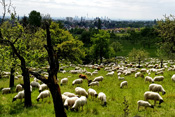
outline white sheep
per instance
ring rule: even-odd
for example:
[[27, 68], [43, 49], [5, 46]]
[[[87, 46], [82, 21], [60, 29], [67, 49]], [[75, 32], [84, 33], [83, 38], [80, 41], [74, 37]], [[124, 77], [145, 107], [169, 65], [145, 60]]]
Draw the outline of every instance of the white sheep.
[[128, 82], [126, 81], [124, 81], [120, 83], [120, 88], [124, 88], [122, 87], [126, 86], [128, 87]]
[[175, 81], [175, 74], [171, 77], [172, 81]]
[[94, 89], [90, 88], [88, 90], [88, 95], [91, 95], [92, 98], [95, 97], [99, 96], [98, 95], [96, 91]]
[[145, 107], [146, 110], [147, 107], [154, 108], [154, 106], [152, 105], [147, 101], [140, 100], [137, 102], [138, 106], [138, 112], [140, 107], [141, 106]]
[[99, 76], [95, 78], [94, 78], [93, 82], [97, 81], [101, 81], [105, 78], [103, 76]]
[[114, 75], [114, 71], [110, 71], [112, 72], [107, 72], [109, 73], [105, 74], [111, 76]]
[[81, 96], [81, 97], [77, 99], [71, 109], [72, 110], [79, 110], [79, 109], [81, 106], [83, 111], [83, 107], [86, 103], [87, 105], [87, 98], [85, 96]]
[[13, 102], [17, 99], [21, 99], [21, 102], [24, 97], [24, 90], [19, 92], [18, 93], [13, 99], [12, 102]]
[[118, 76], [118, 80], [125, 80], [125, 78], [123, 77]]
[[102, 100], [100, 101], [104, 103], [104, 107], [105, 106], [107, 105], [106, 96], [103, 92], [100, 92], [98, 95], [98, 99]]
[[154, 79], [153, 81], [152, 77], [148, 76], [145, 77], [145, 82], [148, 81], [154, 83]]
[[144, 97], [145, 101], [152, 100], [154, 100], [154, 105], [156, 105], [156, 101], [159, 101], [159, 106], [163, 101], [164, 103], [163, 98], [158, 94], [160, 93], [155, 92], [147, 91], [144, 93]]
[[80, 87], [76, 87], [75, 90], [76, 94], [82, 96], [86, 96], [88, 99], [88, 94], [85, 89]]
[[65, 100], [69, 97], [63, 94], [62, 95], [62, 100], [64, 104]]
[[29, 84], [33, 87], [35, 87], [39, 88], [40, 84], [36, 81], [33, 81]]
[[70, 97], [66, 98], [66, 99], [64, 103], [64, 107], [68, 110], [68, 107], [72, 107], [77, 99], [79, 98], [77, 97]]
[[2, 94], [7, 94], [11, 92], [11, 88], [3, 88], [2, 90]]
[[19, 85], [16, 85], [16, 92], [22, 91], [23, 89], [23, 88], [21, 84], [17, 84]]
[[43, 90], [48, 88], [49, 87], [45, 84], [41, 84], [40, 86], [39, 84], [39, 92], [43, 91]]
[[92, 82], [87, 85], [90, 86], [95, 86], [95, 85], [99, 86], [99, 82], [97, 81], [93, 82]]
[[163, 81], [164, 77], [165, 76], [155, 76], [154, 79], [154, 81]]
[[61, 83], [60, 83], [62, 87], [63, 84], [67, 84], [68, 82], [68, 78], [65, 78], [61, 79]]
[[137, 72], [136, 74], [135, 72], [135, 78], [139, 77], [140, 75], [141, 77], [141, 72]]
[[72, 83], [72, 85], [76, 84], [80, 84], [84, 81], [81, 79], [75, 79]]
[[162, 92], [162, 94], [163, 96], [166, 92], [162, 86], [163, 85], [157, 84], [150, 84], [149, 86], [149, 90], [155, 92], [159, 92], [157, 93]]
[[92, 75], [92, 73], [87, 71], [86, 70], [85, 74], [90, 75]]
[[73, 93], [68, 92], [64, 92], [63, 95], [70, 97], [79, 97]]
[[41, 92], [38, 96], [36, 100], [39, 102], [39, 99], [42, 99], [43, 102], [43, 98], [50, 97], [50, 91], [49, 90], [45, 90]]
[[146, 74], [147, 70], [148, 69], [143, 68], [139, 71], [141, 72], [145, 72]]

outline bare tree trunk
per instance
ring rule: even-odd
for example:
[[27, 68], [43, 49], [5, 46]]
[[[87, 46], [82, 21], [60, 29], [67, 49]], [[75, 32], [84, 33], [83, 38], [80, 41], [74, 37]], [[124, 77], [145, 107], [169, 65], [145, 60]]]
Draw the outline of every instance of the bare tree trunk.
[[58, 84], [57, 83], [53, 85], [53, 83], [50, 83], [50, 86], [48, 83], [48, 86], [52, 95], [54, 105], [55, 115], [57, 117], [66, 117], [66, 113], [64, 112], [64, 108], [61, 95], [60, 88]]
[[16, 65], [12, 64], [10, 77], [10, 86], [8, 87], [14, 87], [14, 78], [15, 66]]
[[66, 113], [65, 113], [63, 104], [61, 94], [60, 88], [57, 82], [57, 74], [59, 67], [58, 59], [58, 55], [56, 51], [54, 50], [51, 42], [51, 38], [50, 33], [49, 26], [50, 25], [46, 24], [47, 40], [47, 46], [45, 46], [46, 49], [48, 53], [49, 57], [49, 62], [48, 60], [50, 67], [49, 72], [48, 70], [49, 76], [48, 80], [49, 82], [47, 84], [49, 88], [53, 98], [54, 107], [55, 111], [55, 116], [58, 117], [67, 117]]
[[161, 59], [161, 68], [163, 68], [163, 59]]

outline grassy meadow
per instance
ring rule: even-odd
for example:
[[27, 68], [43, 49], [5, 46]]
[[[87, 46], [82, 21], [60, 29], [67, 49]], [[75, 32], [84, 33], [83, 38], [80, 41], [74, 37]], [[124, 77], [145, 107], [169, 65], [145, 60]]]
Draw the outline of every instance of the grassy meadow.
[[[160, 107], [157, 103], [154, 109], [150, 108], [144, 109], [146, 108], [141, 107], [139, 112], [137, 109], [137, 100], [144, 100], [144, 92], [148, 91], [149, 82], [144, 82], [144, 78], [139, 77], [137, 78], [134, 77], [134, 73], [128, 76], [123, 76], [128, 83], [128, 87], [120, 88], [120, 83], [123, 82], [118, 80], [116, 71], [113, 76], [106, 76], [107, 71], [101, 69], [98, 74], [91, 76], [87, 76], [91, 80], [98, 76], [104, 76], [103, 82], [100, 82], [99, 86], [95, 86], [91, 87], [97, 91], [97, 93], [102, 92], [106, 93], [107, 99], [107, 107], [102, 106], [102, 104], [97, 98], [93, 100], [90, 96], [88, 99], [87, 105], [84, 106], [83, 110], [79, 110], [78, 112], [67, 110], [66, 111], [68, 117], [124, 117], [124, 113], [123, 109], [125, 108], [124, 103], [124, 96], [128, 102], [129, 110], [129, 117], [139, 116], [144, 117], [171, 117], [175, 115], [175, 92], [174, 88], [175, 86], [175, 82], [172, 82], [171, 77], [175, 72], [169, 71], [165, 71], [164, 74], [165, 79], [160, 82], [154, 82], [162, 85], [166, 92], [165, 96], [160, 93], [164, 100]], [[38, 88], [33, 88], [32, 94], [32, 107], [28, 108], [24, 108], [24, 100], [20, 101], [19, 99], [12, 103], [12, 98], [16, 95], [15, 88], [13, 88], [12, 93], [3, 95], [0, 92], [0, 117], [36, 117], [34, 116], [41, 117], [51, 117], [55, 116], [54, 113], [54, 109], [52, 99], [52, 97], [41, 100], [38, 103], [36, 100], [37, 96], [39, 95]], [[58, 72], [58, 77], [59, 81], [66, 76], [69, 80], [67, 85], [60, 86], [62, 93], [66, 92], [70, 92], [75, 93], [74, 89], [78, 86], [85, 88], [87, 92], [88, 86], [87, 80], [84, 80], [82, 84], [72, 86], [72, 81], [78, 78], [79, 74], [73, 74], [67, 73], [63, 74]], [[3, 77], [0, 81], [0, 88], [7, 87], [9, 86], [9, 79]], [[19, 83], [24, 82], [20, 79], [15, 81], [15, 87]], [[91, 72], [95, 69], [85, 69]], [[154, 105], [154, 101], [151, 100], [150, 103]], [[67, 68], [65, 70], [75, 69], [73, 68]], [[155, 75], [153, 72], [151, 75], [153, 78]], [[31, 82], [33, 79], [31, 77]]]

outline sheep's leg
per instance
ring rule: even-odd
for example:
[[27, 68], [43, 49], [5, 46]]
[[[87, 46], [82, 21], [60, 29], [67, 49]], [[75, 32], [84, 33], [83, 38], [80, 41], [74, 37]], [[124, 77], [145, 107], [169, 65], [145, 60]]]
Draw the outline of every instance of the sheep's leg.
[[139, 112], [139, 107], [141, 106], [138, 106], [138, 110]]
[[156, 100], [154, 100], [154, 107], [156, 104]]

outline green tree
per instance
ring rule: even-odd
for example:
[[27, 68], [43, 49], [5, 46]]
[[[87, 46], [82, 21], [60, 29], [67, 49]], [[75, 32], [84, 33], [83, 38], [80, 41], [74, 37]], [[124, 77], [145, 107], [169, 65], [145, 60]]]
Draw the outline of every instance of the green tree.
[[145, 60], [148, 56], [149, 54], [146, 50], [142, 49], [137, 49], [133, 48], [129, 54], [129, 56], [130, 60], [134, 61], [138, 61], [139, 66], [137, 67], [140, 67], [140, 64], [141, 60]]
[[91, 53], [93, 54], [97, 64], [99, 62], [97, 62], [98, 60], [98, 56], [100, 59], [100, 63], [102, 63], [103, 57], [108, 58], [109, 58], [110, 51], [109, 44], [110, 39], [110, 35], [107, 31], [101, 30], [99, 30], [99, 33], [95, 34], [94, 35], [91, 39], [93, 43], [93, 45], [91, 47]]
[[166, 18], [157, 21], [157, 24], [156, 29], [158, 33], [161, 38], [159, 43], [160, 47], [160, 49], [159, 49], [163, 55], [168, 57], [168, 59], [173, 59], [174, 61], [175, 55], [175, 30], [174, 32], [175, 28], [175, 17], [172, 15], [168, 16], [163, 16]]
[[29, 19], [29, 24], [32, 26], [36, 27], [40, 27], [41, 26], [41, 22], [42, 18], [40, 14], [41, 13], [34, 10], [29, 13], [29, 17], [28, 21]]
[[117, 52], [121, 52], [123, 48], [123, 47], [120, 42], [116, 41], [117, 42], [113, 42], [110, 47], [112, 47], [112, 48], [114, 51], [113, 55], [116, 56], [117, 54]]

